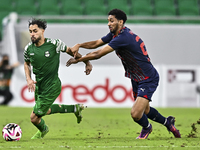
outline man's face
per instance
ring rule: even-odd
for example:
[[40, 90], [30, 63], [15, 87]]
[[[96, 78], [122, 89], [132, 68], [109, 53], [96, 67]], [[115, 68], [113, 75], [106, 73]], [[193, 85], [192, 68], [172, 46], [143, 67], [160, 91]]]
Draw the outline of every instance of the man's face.
[[108, 17], [108, 26], [110, 30], [110, 32], [114, 33], [114, 34], [118, 31], [119, 25], [119, 21], [114, 17], [116, 16], [110, 15]]
[[41, 39], [43, 35], [44, 29], [39, 28], [37, 24], [33, 24], [35, 25], [30, 25], [29, 27], [29, 31], [31, 39], [32, 42], [37, 44]]

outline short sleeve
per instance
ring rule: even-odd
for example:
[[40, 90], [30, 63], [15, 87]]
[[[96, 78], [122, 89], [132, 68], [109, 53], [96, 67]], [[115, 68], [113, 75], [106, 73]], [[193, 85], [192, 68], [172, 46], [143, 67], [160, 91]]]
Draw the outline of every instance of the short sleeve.
[[67, 48], [66, 44], [59, 39], [57, 39], [56, 42], [56, 50], [57, 52], [61, 51], [62, 52], [66, 52], [66, 48]]
[[108, 45], [114, 49], [114, 50], [118, 50], [122, 48], [127, 46], [128, 44], [128, 42], [126, 38], [123, 38], [123, 35], [119, 35], [121, 36], [118, 36], [114, 38], [110, 41]]
[[32, 43], [30, 43], [26, 45], [24, 51], [23, 56], [24, 54], [24, 61], [26, 62], [30, 62], [30, 58], [28, 54], [29, 49], [28, 49], [31, 44]]
[[112, 33], [108, 33], [107, 35], [101, 38], [104, 43], [109, 43], [112, 39], [113, 35], [112, 37]]

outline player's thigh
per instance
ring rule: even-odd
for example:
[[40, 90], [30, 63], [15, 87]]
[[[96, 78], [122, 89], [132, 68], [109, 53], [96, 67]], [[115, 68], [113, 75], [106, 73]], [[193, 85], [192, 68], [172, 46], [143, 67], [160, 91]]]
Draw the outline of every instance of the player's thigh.
[[49, 109], [56, 99], [58, 97], [59, 93], [55, 94], [41, 95], [38, 95], [38, 97], [34, 107], [33, 108], [34, 113], [39, 117], [41, 117], [45, 115], [46, 115], [46, 114], [49, 110]]

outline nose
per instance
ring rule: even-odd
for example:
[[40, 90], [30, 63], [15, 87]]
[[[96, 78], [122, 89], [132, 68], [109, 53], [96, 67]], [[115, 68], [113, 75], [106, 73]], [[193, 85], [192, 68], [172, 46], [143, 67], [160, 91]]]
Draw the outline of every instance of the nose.
[[33, 37], [34, 35], [33, 31], [31, 34], [30, 32], [30, 36]]

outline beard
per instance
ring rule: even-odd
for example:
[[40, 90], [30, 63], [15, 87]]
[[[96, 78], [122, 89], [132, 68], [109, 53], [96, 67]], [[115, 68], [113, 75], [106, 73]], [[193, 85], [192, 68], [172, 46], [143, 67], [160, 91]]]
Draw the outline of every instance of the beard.
[[110, 30], [110, 32], [115, 34], [116, 33], [118, 28], [118, 24], [116, 24], [116, 26], [112, 29], [114, 30]]
[[41, 40], [41, 36], [37, 38], [32, 37], [31, 39], [32, 43], [36, 44]]

